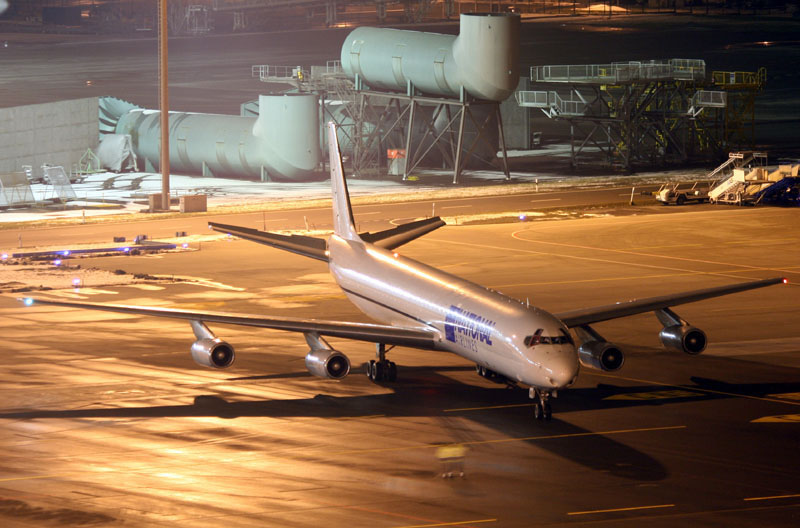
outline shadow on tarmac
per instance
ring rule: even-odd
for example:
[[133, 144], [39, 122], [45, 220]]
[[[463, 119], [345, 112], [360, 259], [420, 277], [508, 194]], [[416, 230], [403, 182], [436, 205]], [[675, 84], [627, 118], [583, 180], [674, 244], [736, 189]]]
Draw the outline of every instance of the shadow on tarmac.
[[[308, 398], [292, 400], [228, 401], [220, 395], [208, 394], [196, 396], [192, 404], [177, 405], [67, 410], [30, 410], [0, 414], [0, 419], [140, 418], [215, 417], [226, 419], [245, 417], [290, 418], [294, 417], [347, 418], [380, 415], [390, 418], [415, 416], [465, 418], [497, 431], [506, 438], [517, 439], [593, 470], [636, 481], [662, 481], [668, 476], [666, 469], [658, 460], [605, 434], [588, 430], [558, 419], [558, 414], [566, 412], [658, 405], [675, 402], [730, 398], [738, 395], [759, 396], [785, 392], [800, 392], [800, 383], [731, 385], [717, 380], [693, 377], [692, 384], [679, 386], [647, 385], [619, 387], [602, 383], [592, 388], [575, 388], [563, 391], [553, 403], [556, 417], [549, 423], [536, 423], [526, 395], [522, 390], [468, 385], [440, 373], [470, 371], [472, 367], [404, 367], [397, 382], [380, 384], [394, 392], [383, 394], [339, 397], [321, 394]], [[306, 371], [282, 374], [234, 378], [230, 380], [264, 380], [301, 378], [310, 376]], [[356, 368], [353, 383], [370, 383]]]
[[[662, 481], [668, 476], [665, 466], [658, 460], [606, 434], [589, 430], [558, 419], [558, 413], [667, 403], [671, 400], [606, 399], [609, 395], [664, 391], [664, 386], [615, 387], [609, 385], [565, 390], [554, 403], [556, 415], [550, 423], [536, 423], [525, 393], [521, 390], [468, 385], [442, 375], [439, 371], [466, 371], [469, 367], [417, 367], [401, 369], [402, 376], [397, 382], [384, 385], [394, 391], [387, 394], [339, 397], [320, 394], [313, 397], [293, 400], [228, 401], [220, 395], [208, 394], [197, 396], [191, 404], [66, 410], [30, 410], [0, 414], [0, 419], [142, 418], [213, 417], [232, 420], [241, 417], [304, 418], [354, 418], [381, 414], [387, 418], [419, 416], [467, 419], [499, 432], [504, 438], [516, 439], [595, 471], [609, 473], [621, 478], [639, 481]], [[783, 384], [779, 387], [765, 384], [754, 386], [726, 386], [728, 393], [763, 394], [784, 391], [800, 391], [800, 384]], [[238, 378], [247, 380], [302, 377], [300, 372], [276, 376]], [[699, 392], [697, 398], [728, 398], [732, 395]], [[720, 386], [713, 380], [702, 380], [702, 386]], [[365, 377], [356, 383], [370, 383]], [[442, 405], [454, 407], [442, 410]]]

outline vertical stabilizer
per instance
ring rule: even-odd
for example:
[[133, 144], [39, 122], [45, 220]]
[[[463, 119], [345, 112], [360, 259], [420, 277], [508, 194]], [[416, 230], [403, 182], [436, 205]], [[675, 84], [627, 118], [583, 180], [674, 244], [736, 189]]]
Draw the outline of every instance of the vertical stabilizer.
[[338, 142], [336, 126], [333, 122], [328, 122], [328, 147], [330, 158], [330, 167], [332, 191], [333, 221], [334, 233], [342, 238], [350, 240], [358, 240], [359, 237], [356, 230], [342, 163], [342, 159]]

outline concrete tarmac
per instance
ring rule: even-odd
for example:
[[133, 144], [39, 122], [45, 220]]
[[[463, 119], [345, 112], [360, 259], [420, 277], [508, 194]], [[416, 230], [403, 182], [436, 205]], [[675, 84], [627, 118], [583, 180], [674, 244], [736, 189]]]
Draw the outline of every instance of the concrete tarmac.
[[[164, 218], [150, 217], [145, 221], [133, 221], [135, 216], [125, 217], [122, 222], [109, 222], [101, 218], [98, 224], [55, 223], [46, 227], [35, 227], [22, 223], [0, 230], [0, 248], [7, 250], [56, 244], [103, 243], [112, 241], [115, 236], [124, 236], [129, 240], [143, 233], [151, 239], [171, 237], [178, 231], [197, 234], [209, 231], [206, 224], [210, 221], [267, 230], [326, 229], [332, 229], [330, 205], [300, 206], [294, 209], [278, 209], [280, 203], [265, 202], [263, 211], [244, 213], [182, 215]], [[419, 200], [393, 203], [367, 203], [360, 205], [356, 198], [354, 209], [360, 231], [376, 231], [416, 219], [437, 215], [447, 217], [515, 212], [540, 212], [627, 203], [631, 196], [631, 188], [623, 185], [597, 188], [565, 188], [558, 190], [489, 196], [457, 197], [444, 199], [425, 199], [422, 192]], [[640, 193], [656, 190], [658, 185], [636, 186], [634, 199], [637, 204], [654, 204], [654, 199]], [[670, 212], [671, 208], [664, 208], [663, 212]], [[368, 200], [379, 200], [368, 196]]]
[[[623, 300], [774, 276], [787, 276], [792, 283], [677, 307], [677, 314], [709, 333], [709, 350], [697, 358], [663, 349], [658, 342], [659, 323], [651, 313], [596, 325], [596, 330], [624, 348], [628, 361], [617, 374], [582, 369], [578, 382], [555, 399], [552, 423], [534, 422], [525, 390], [505, 388], [477, 376], [472, 365], [456, 356], [398, 348], [389, 353], [400, 369], [397, 383], [372, 384], [360, 366], [374, 356], [372, 345], [331, 339], [331, 343], [350, 357], [355, 371], [340, 383], [310, 377], [302, 364], [307, 348], [300, 334], [216, 325], [213, 330], [237, 348], [237, 362], [230, 370], [214, 371], [195, 366], [188, 353], [193, 336], [187, 323], [47, 307], [24, 308], [9, 295], [0, 298], [4, 341], [0, 412], [0, 524], [11, 527], [64, 525], [141, 526], [419, 527], [424, 526], [796, 526], [800, 511], [800, 381], [800, 251], [793, 234], [798, 214], [787, 208], [683, 208], [671, 213], [515, 224], [444, 227], [400, 249], [405, 254], [555, 312]], [[206, 278], [206, 283], [150, 283], [46, 292], [51, 295], [96, 301], [349, 320], [366, 320], [337, 290], [322, 263], [236, 239], [205, 244], [200, 252], [92, 259], [81, 264], [136, 273], [180, 273]], [[441, 479], [436, 447], [455, 442], [467, 447], [464, 478]]]

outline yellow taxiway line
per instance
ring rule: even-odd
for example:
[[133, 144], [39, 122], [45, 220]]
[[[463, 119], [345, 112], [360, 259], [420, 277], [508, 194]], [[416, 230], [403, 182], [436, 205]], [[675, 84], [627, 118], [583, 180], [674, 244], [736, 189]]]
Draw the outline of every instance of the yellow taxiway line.
[[443, 412], [453, 412], [474, 411], [478, 411], [496, 409], [510, 408], [523, 407], [533, 406], [533, 403], [526, 403], [522, 404], [512, 404], [504, 405], [488, 406], [478, 407], [466, 408], [444, 409]]
[[800, 498], [800, 494], [790, 494], [788, 495], [768, 496], [762, 497], [758, 497], [744, 498], [743, 501], [753, 501], [774, 500], [779, 499], [796, 498]]
[[440, 523], [434, 524], [412, 525], [402, 526], [397, 528], [427, 528], [449, 526], [455, 526], [473, 524], [481, 523], [496, 522], [498, 519], [483, 519], [481, 520], [462, 521], [454, 522]]
[[578, 515], [584, 515], [591, 514], [608, 513], [621, 512], [641, 510], [649, 509], [668, 508], [674, 507], [674, 504], [665, 504], [661, 505], [655, 505], [620, 508], [614, 509], [594, 510], [590, 511], [570, 512], [566, 513], [571, 516]]

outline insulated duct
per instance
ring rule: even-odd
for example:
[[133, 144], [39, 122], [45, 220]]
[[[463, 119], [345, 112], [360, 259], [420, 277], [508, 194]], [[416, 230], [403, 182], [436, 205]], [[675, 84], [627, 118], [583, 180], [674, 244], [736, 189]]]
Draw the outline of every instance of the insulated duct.
[[[246, 179], [272, 179], [293, 181], [307, 179], [317, 168], [321, 159], [319, 144], [319, 109], [317, 95], [289, 93], [277, 95], [260, 95], [259, 100], [260, 114], [257, 118], [224, 115], [170, 112], [169, 120], [171, 172]], [[112, 103], [101, 107], [101, 115], [105, 112], [104, 127], [110, 130], [115, 111], [123, 111], [113, 127], [113, 133], [130, 135], [136, 155], [146, 163], [146, 170], [158, 171], [160, 164], [160, 111], [135, 108], [130, 109], [110, 98]]]
[[502, 13], [466, 13], [460, 15], [460, 32], [458, 36], [403, 30], [365, 27], [357, 28], [348, 35], [342, 47], [341, 60], [343, 71], [353, 79], [357, 77], [370, 87], [396, 91], [406, 91], [410, 83], [423, 93], [453, 97], [460, 97], [461, 86], [470, 95], [476, 98], [491, 101], [503, 101], [513, 93], [519, 81], [519, 43], [520, 19], [518, 15]]

